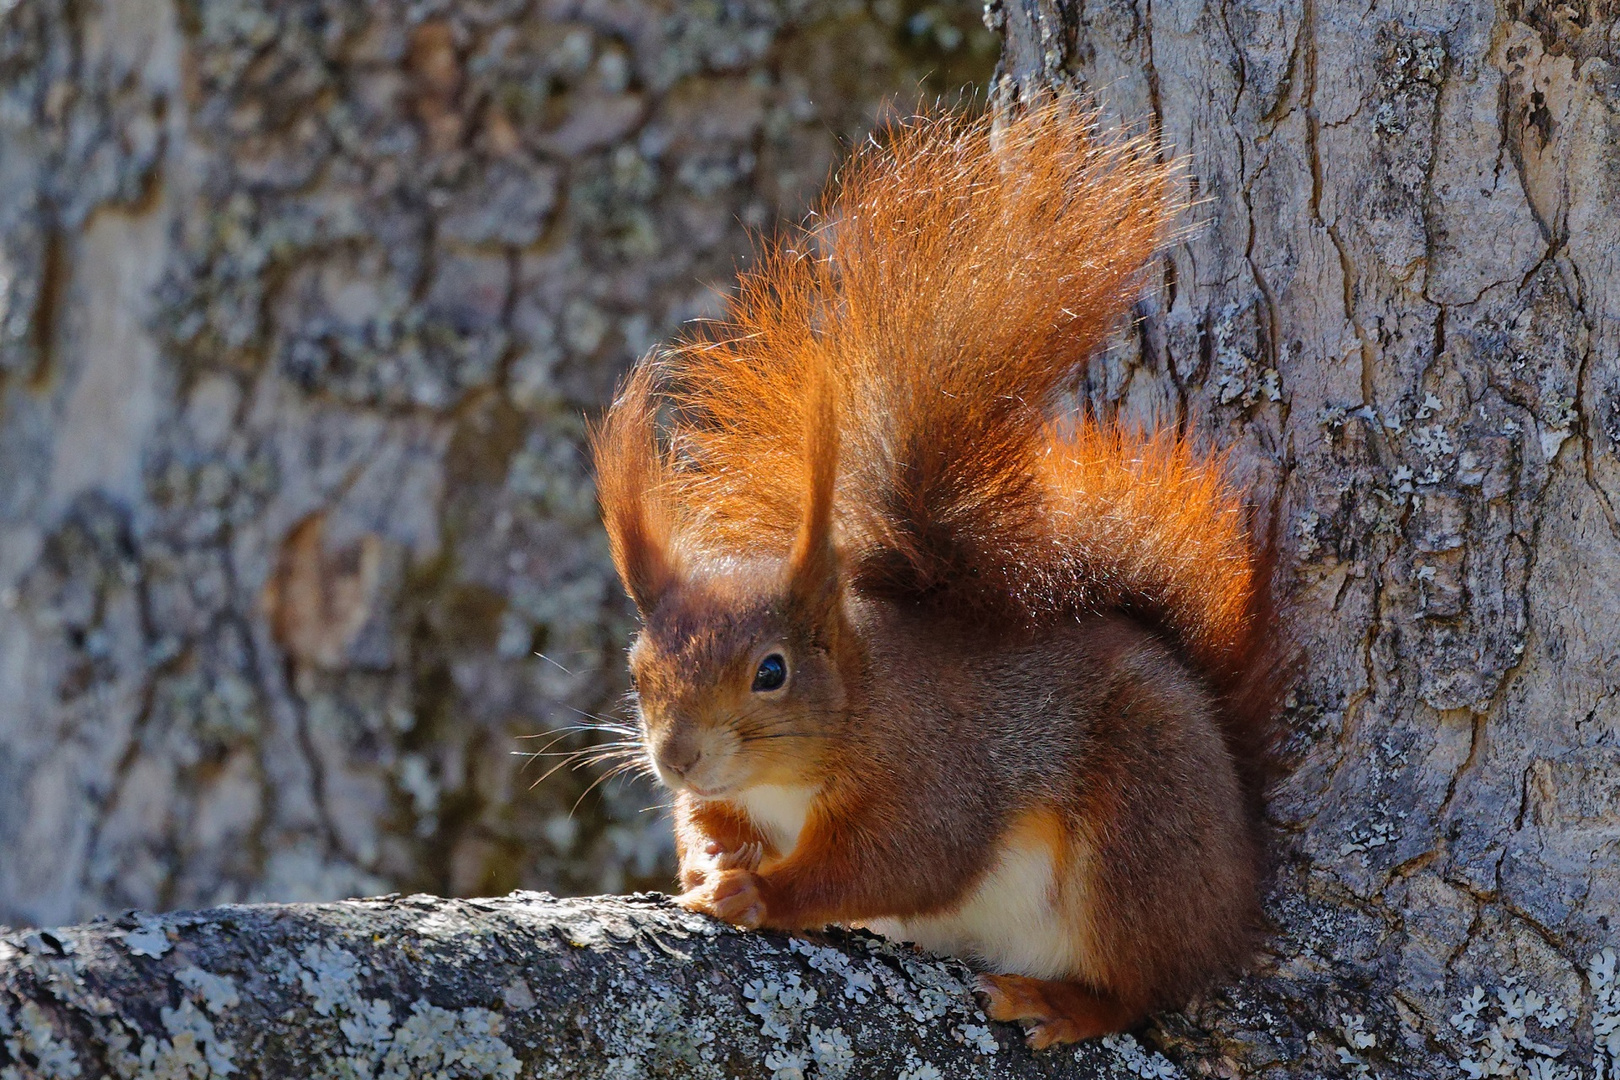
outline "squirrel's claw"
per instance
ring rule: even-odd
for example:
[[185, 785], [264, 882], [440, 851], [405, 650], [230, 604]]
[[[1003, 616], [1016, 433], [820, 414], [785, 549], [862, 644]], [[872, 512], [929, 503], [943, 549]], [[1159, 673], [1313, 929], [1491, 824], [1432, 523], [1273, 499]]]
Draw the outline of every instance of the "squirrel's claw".
[[735, 869], [757, 872], [763, 858], [764, 846], [760, 841], [751, 841], [734, 850], [717, 850], [710, 853], [716, 855], [714, 866], [721, 871]]
[[707, 914], [746, 929], [758, 928], [764, 921], [766, 908], [758, 886], [758, 876], [750, 870], [727, 868], [718, 870], [701, 886], [676, 897], [676, 902], [688, 910]]

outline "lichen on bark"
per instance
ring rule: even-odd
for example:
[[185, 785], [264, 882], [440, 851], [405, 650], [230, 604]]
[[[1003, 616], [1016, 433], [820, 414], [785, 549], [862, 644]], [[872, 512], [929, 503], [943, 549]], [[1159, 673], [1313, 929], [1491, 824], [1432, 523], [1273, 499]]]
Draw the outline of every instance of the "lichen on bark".
[[1477, 3], [1164, 5], [1108, 0], [1099, 4], [1006, 2], [1008, 87], [1064, 80], [1094, 93], [1115, 123], [1151, 121], [1203, 199], [1198, 230], [1166, 258], [1161, 285], [1141, 306], [1142, 322], [1095, 366], [1085, 388], [1097, 410], [1186, 424], [1233, 453], [1284, 553], [1278, 584], [1308, 663], [1290, 708], [1291, 770], [1270, 801], [1281, 863], [1270, 909], [1278, 931], [1257, 976], [1167, 1025], [1164, 1033], [1219, 1070], [1305, 1074], [1612, 1076], [1604, 985], [1620, 897], [1614, 635], [1620, 550], [1613, 389], [1620, 380], [1620, 220], [1611, 212], [1620, 174], [1613, 10]]
[[0, 1074], [5, 1080], [101, 1076], [133, 1080], [216, 1080], [295, 1076], [396, 1080], [429, 1075], [452, 1080], [596, 1077], [742, 1078], [985, 1077], [1030, 1078], [1175, 1075], [1169, 1063], [1128, 1039], [1031, 1055], [1016, 1026], [990, 1023], [980, 1014], [968, 969], [865, 934], [840, 932], [804, 937], [734, 930], [652, 895], [574, 900], [523, 892], [502, 899], [453, 901], [421, 896], [320, 905], [255, 905], [163, 916], [135, 915], [70, 928], [0, 935]]
[[608, 565], [582, 449], [584, 422], [636, 354], [713, 307], [755, 232], [802, 213], [850, 141], [864, 137], [887, 102], [982, 81], [995, 49], [972, 3], [664, 3], [145, 0], [0, 4], [0, 604], [0, 921], [48, 925], [130, 906], [161, 909], [243, 900], [327, 899], [397, 888], [468, 894], [531, 886], [579, 892], [668, 883], [672, 847], [645, 787], [617, 787], [574, 806], [593, 777], [564, 770], [530, 791], [548, 764], [517, 757], [555, 730], [571, 750], [594, 736], [566, 729], [619, 708], [629, 615]]
[[[869, 127], [879, 93], [961, 47], [959, 11], [902, 5], [234, 4], [218, 0], [39, 3], [0, 16], [0, 667], [0, 919], [54, 923], [109, 908], [336, 895], [394, 884], [495, 893], [530, 880], [614, 888], [665, 872], [650, 815], [571, 823], [568, 782], [525, 797], [510, 737], [612, 706], [626, 622], [596, 530], [578, 423], [634, 352], [713, 302], [694, 280], [727, 276], [744, 230], [798, 212], [848, 134]], [[1058, 81], [1094, 92], [1111, 122], [1154, 125], [1196, 186], [1201, 226], [1171, 252], [1133, 327], [1089, 369], [1082, 391], [1099, 412], [1187, 425], [1232, 455], [1281, 551], [1280, 593], [1309, 662], [1289, 708], [1291, 770], [1270, 801], [1279, 862], [1268, 908], [1277, 928], [1254, 971], [1143, 1034], [1191, 1074], [1612, 1077], [1619, 1063], [1613, 919], [1620, 905], [1615, 623], [1620, 594], [1620, 107], [1615, 12], [1598, 3], [1173, 4], [999, 0], [988, 13], [1009, 43], [999, 104]], [[385, 988], [328, 951], [315, 914], [273, 980], [175, 956], [206, 925], [150, 918], [83, 932], [163, 971], [165, 1001], [105, 1046], [202, 1075], [246, 1059], [239, 1020], [262, 989], [375, 1073], [410, 1059], [408, 1025], [500, 1072], [531, 986], [458, 997], [401, 974]], [[719, 936], [803, 964], [733, 1003], [770, 1070], [836, 1071], [850, 1027], [798, 1004], [823, 973], [779, 938]], [[101, 1005], [27, 993], [0, 1008], [7, 1054], [65, 1076]], [[704, 1061], [701, 1026], [667, 1039], [657, 1000], [609, 994], [621, 1040]], [[80, 1000], [62, 937], [22, 936], [6, 947], [7, 975]], [[642, 974], [660, 948], [627, 940], [592, 956]], [[1162, 1069], [1140, 1046], [1122, 1044], [1096, 1068]], [[437, 925], [399, 915], [397, 965]], [[468, 919], [469, 943], [514, 914]], [[793, 1040], [765, 1038], [779, 1012]]]

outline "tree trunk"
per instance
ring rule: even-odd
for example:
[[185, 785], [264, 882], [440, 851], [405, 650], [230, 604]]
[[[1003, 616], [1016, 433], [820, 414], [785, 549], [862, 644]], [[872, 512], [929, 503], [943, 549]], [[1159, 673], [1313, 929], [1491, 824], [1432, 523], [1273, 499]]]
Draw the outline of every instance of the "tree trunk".
[[988, 1024], [977, 1008], [967, 969], [864, 934], [832, 933], [819, 940], [793, 939], [774, 932], [739, 932], [647, 896], [571, 901], [522, 892], [501, 900], [447, 901], [425, 896], [323, 905], [243, 906], [165, 917], [140, 916], [68, 929], [0, 935], [0, 1075], [8, 1080], [171, 1077], [177, 1080], [410, 1077], [477, 1080], [670, 1077], [795, 1080], [1088, 1077], [1171, 1069], [1167, 1061], [1126, 1038], [1033, 1056], [1015, 1027]]
[[[658, 822], [627, 812], [569, 825], [567, 783], [525, 797], [509, 739], [612, 702], [625, 623], [596, 532], [576, 423], [633, 353], [709, 302], [689, 283], [726, 274], [747, 222], [796, 211], [835, 156], [828, 130], [859, 131], [922, 55], [895, 35], [954, 41], [934, 9], [580, 4], [381, 5], [312, 0], [253, 10], [217, 0], [34, 3], [0, 14], [0, 678], [0, 919], [52, 923], [115, 907], [337, 895], [391, 884], [492, 892], [532, 880], [599, 888], [659, 874]], [[1084, 390], [1099, 410], [1187, 423], [1233, 451], [1282, 552], [1278, 586], [1308, 665], [1291, 707], [1291, 770], [1271, 801], [1278, 851], [1271, 946], [1254, 973], [1149, 1032], [1190, 1071], [1221, 1075], [1614, 1076], [1620, 1067], [1620, 990], [1614, 978], [1620, 867], [1620, 17], [1611, 4], [1213, 5], [1003, 0], [989, 12], [1009, 41], [998, 102], [1061, 80], [1090, 89], [1119, 123], [1155, 122], [1201, 199], [1198, 232], [1173, 252], [1134, 332], [1092, 367]], [[51, 1046], [117, 1045], [111, 1016], [128, 1008], [130, 1054], [207, 1051], [269, 1045], [283, 1008], [285, 1053], [351, 1039], [367, 1076], [435, 1024], [496, 1075], [507, 1059], [537, 1060], [545, 1011], [490, 997], [493, 981], [454, 974], [525, 902], [477, 910], [452, 948], [408, 904], [304, 909], [296, 926], [241, 908], [171, 922], [182, 940], [161, 958], [124, 956], [108, 927], [71, 932], [73, 957], [42, 935], [5, 957], [7, 1054], [45, 1076]], [[654, 951], [615, 945], [590, 978], [628, 978]], [[545, 941], [503, 960], [539, 1000]], [[377, 951], [360, 925], [372, 917], [424, 953]], [[73, 961], [122, 974], [84, 998]], [[721, 940], [800, 964], [778, 938]], [[370, 1011], [316, 1010], [327, 983]], [[641, 982], [622, 1014], [661, 1023]], [[753, 1012], [746, 1047], [779, 1050]], [[920, 1066], [949, 1033], [911, 1043]]]
[[1620, 9], [1604, 3], [1286, 3], [1006, 0], [991, 5], [1008, 41], [997, 96], [1005, 101], [1058, 81], [1088, 88], [1117, 122], [1153, 121], [1200, 199], [1197, 233], [1174, 250], [1136, 331], [1093, 367], [1086, 388], [1098, 409], [1184, 421], [1233, 450], [1281, 544], [1279, 588], [1308, 665], [1290, 710], [1292, 771], [1271, 800], [1280, 858], [1271, 910], [1279, 932], [1259, 976], [1193, 1012], [1239, 1072], [1430, 1075], [1620, 1076], [1620, 1000], [1611, 948], [1620, 944], [1620, 299]]

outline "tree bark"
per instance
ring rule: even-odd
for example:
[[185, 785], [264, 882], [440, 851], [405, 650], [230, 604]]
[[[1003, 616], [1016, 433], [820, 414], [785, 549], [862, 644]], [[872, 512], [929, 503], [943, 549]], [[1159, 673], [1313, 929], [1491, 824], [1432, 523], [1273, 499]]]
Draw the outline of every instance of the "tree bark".
[[252, 905], [160, 917], [140, 915], [73, 928], [0, 935], [0, 1074], [9, 1080], [164, 1077], [198, 1080], [309, 1077], [511, 1080], [522, 1077], [776, 1078], [1043, 1078], [1148, 1074], [1170, 1064], [1128, 1039], [1031, 1055], [1015, 1026], [988, 1023], [978, 1011], [967, 969], [867, 935], [836, 932], [813, 940], [734, 930], [652, 895], [574, 900], [523, 892], [498, 900], [452, 901], [420, 896], [319, 905]]
[[1057, 82], [1089, 90], [1114, 124], [1157, 126], [1167, 154], [1186, 162], [1197, 230], [1171, 253], [1137, 326], [1092, 368], [1084, 390], [1100, 412], [1186, 424], [1234, 454], [1282, 553], [1277, 586], [1308, 663], [1290, 708], [1290, 772], [1270, 800], [1278, 847], [1272, 951], [1256, 977], [1190, 1014], [1214, 1036], [1203, 1051], [1242, 1074], [1617, 1076], [1620, 1017], [1609, 950], [1620, 943], [1620, 523], [1620, 12], [1606, 3], [1307, 3], [1002, 0], [990, 6], [1008, 41], [995, 95], [1004, 102]]
[[[836, 155], [825, 126], [861, 131], [904, 66], [894, 60], [831, 122], [814, 103], [879, 36], [831, 8], [481, 4], [449, 10], [317, 0], [253, 10], [214, 0], [12, 5], [0, 18], [0, 176], [0, 874], [0, 918], [52, 923], [115, 907], [333, 895], [395, 883], [491, 892], [537, 878], [609, 885], [659, 874], [658, 823], [632, 813], [568, 825], [566, 784], [526, 803], [508, 739], [612, 702], [624, 629], [577, 452], [577, 411], [595, 405], [633, 352], [705, 304], [689, 282], [727, 273], [745, 221], [794, 212]], [[1269, 907], [1277, 930], [1254, 972], [1147, 1033], [1189, 1071], [1219, 1075], [1616, 1076], [1620, 1002], [1613, 969], [1620, 865], [1620, 58], [1612, 3], [1308, 3], [1003, 0], [988, 12], [1009, 42], [997, 102], [1061, 81], [1090, 90], [1115, 123], [1156, 125], [1199, 199], [1198, 230], [1171, 253], [1134, 329], [1090, 369], [1083, 391], [1098, 411], [1185, 424], [1230, 450], [1279, 544], [1278, 589], [1308, 665], [1291, 705], [1290, 771], [1271, 801], [1278, 864]], [[408, 905], [310, 908], [279, 932], [271, 908], [175, 919], [171, 951], [132, 959], [109, 927], [70, 932], [82, 955], [27, 936], [6, 964], [12, 1066], [52, 1075], [50, 1048], [117, 1039], [72, 964], [127, 964], [162, 995], [128, 997], [129, 1053], [208, 1053], [201, 1022], [241, 1049], [283, 1014], [253, 1011], [261, 991], [291, 1010], [283, 1045], [377, 1036], [355, 1066], [377, 1073], [413, 1022], [496, 1054], [485, 997], [456, 997], [455, 948], [424, 965], [353, 930], [366, 911], [432, 953], [436, 923]], [[324, 972], [384, 1017], [313, 1013]], [[634, 971], [658, 950], [619, 945], [591, 955], [602, 973]], [[216, 927], [251, 925], [239, 968], [207, 966], [230, 944]], [[321, 956], [329, 935], [379, 979]], [[515, 902], [480, 911], [466, 926], [492, 932]], [[693, 938], [778, 951], [781, 938]], [[230, 995], [180, 963], [252, 990]]]
[[165, 909], [252, 900], [324, 900], [394, 890], [496, 895], [520, 887], [604, 893], [670, 881], [673, 844], [647, 787], [610, 785], [580, 802], [594, 775], [563, 770], [531, 789], [553, 761], [514, 756], [565, 735], [552, 749], [579, 749], [592, 736], [570, 729], [616, 710], [625, 686], [622, 652], [633, 619], [606, 557], [583, 449], [583, 424], [637, 354], [707, 310], [750, 248], [748, 233], [801, 215], [850, 141], [864, 138], [888, 100], [985, 83], [996, 47], [971, 0], [911, 8], [835, 0], [686, 3], [673, 0], [23, 0], [0, 8], [0, 923], [51, 925], [129, 907]]

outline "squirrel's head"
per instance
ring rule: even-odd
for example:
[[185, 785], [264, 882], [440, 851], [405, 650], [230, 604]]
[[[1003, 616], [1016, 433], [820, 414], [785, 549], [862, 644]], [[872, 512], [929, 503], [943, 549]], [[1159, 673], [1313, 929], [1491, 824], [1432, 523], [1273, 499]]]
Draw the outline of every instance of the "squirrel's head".
[[844, 715], [854, 638], [846, 629], [838, 558], [832, 533], [839, 428], [831, 385], [823, 372], [812, 377], [793, 400], [804, 442], [794, 450], [800, 476], [787, 469], [781, 491], [799, 504], [788, 551], [778, 547], [783, 530], [771, 531], [744, 513], [724, 542], [703, 544], [704, 509], [695, 495], [681, 496], [680, 469], [673, 454], [659, 449], [656, 435], [658, 406], [652, 365], [646, 361], [633, 370], [593, 438], [599, 496], [615, 565], [643, 623], [629, 658], [649, 762], [666, 785], [705, 797], [731, 796], [756, 785], [812, 782]]
[[643, 619], [643, 627], [629, 653], [646, 756], [664, 785], [706, 798], [729, 796], [762, 784], [800, 784], [814, 781], [825, 750], [838, 734], [847, 696], [839, 646], [846, 636], [835, 595], [807, 595], [771, 567], [730, 567], [720, 572], [689, 577], [675, 585]]

